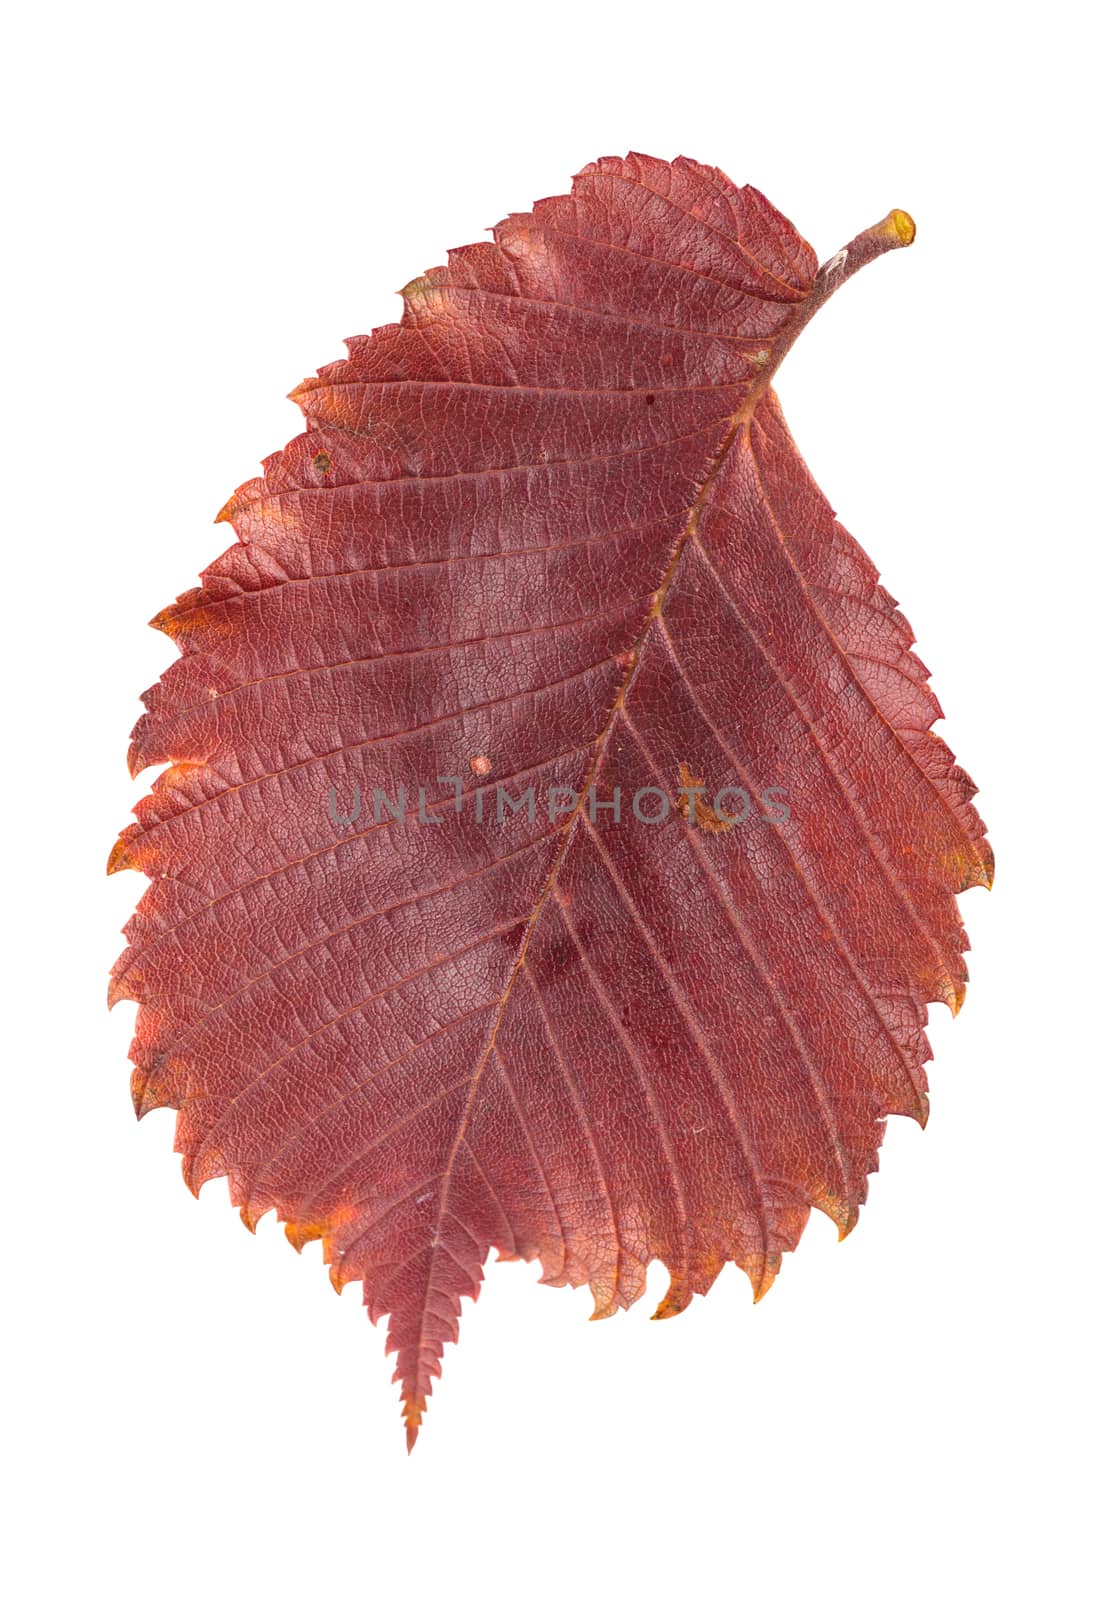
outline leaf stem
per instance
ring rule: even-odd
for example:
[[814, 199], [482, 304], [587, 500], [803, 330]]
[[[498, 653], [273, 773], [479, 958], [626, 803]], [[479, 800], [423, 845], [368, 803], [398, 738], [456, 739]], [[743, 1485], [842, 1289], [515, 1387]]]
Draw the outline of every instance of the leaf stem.
[[766, 376], [769, 381], [802, 330], [821, 307], [851, 276], [875, 259], [893, 250], [909, 246], [915, 240], [916, 226], [912, 218], [904, 210], [894, 209], [880, 222], [863, 231], [818, 269], [809, 298], [800, 303], [796, 314], [776, 339], [774, 346], [774, 359], [769, 365]]

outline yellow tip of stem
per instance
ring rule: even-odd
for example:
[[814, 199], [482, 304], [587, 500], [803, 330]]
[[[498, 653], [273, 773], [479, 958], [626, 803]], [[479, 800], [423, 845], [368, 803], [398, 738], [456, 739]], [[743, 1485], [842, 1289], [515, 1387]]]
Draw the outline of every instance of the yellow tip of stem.
[[880, 231], [889, 235], [898, 246], [908, 246], [914, 241], [916, 234], [916, 225], [910, 215], [905, 211], [897, 209], [890, 212], [880, 225]]

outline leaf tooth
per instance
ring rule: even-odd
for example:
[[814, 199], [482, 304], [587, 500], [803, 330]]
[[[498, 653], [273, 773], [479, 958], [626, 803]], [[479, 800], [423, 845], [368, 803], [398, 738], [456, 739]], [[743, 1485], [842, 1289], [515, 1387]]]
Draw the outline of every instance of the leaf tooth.
[[140, 871], [153, 878], [159, 858], [155, 845], [137, 824], [131, 824], [127, 829], [123, 830], [110, 853], [106, 868], [106, 874], [111, 875], [124, 870]]
[[688, 1283], [682, 1276], [672, 1274], [668, 1290], [659, 1303], [650, 1320], [667, 1320], [682, 1313], [689, 1305], [693, 1297], [693, 1292]]
[[132, 952], [128, 949], [113, 968], [109, 980], [107, 1001], [110, 1010], [121, 1000], [128, 1000], [138, 1002], [142, 1001], [142, 978], [134, 969], [134, 962], [130, 959]]
[[106, 871], [107, 875], [112, 875], [120, 871], [131, 869], [137, 864], [130, 859], [129, 851], [132, 842], [133, 826], [121, 832], [110, 852], [107, 863]]
[[140, 1120], [154, 1107], [146, 1103], [146, 1093], [149, 1073], [146, 1068], [136, 1066], [130, 1076], [130, 1091], [136, 1119]]
[[594, 1308], [590, 1316], [589, 1321], [601, 1321], [606, 1320], [615, 1314], [619, 1308], [618, 1300], [611, 1284], [591, 1284], [591, 1291], [594, 1298]]
[[284, 1231], [289, 1242], [300, 1254], [306, 1244], [325, 1237], [327, 1226], [326, 1220], [303, 1220], [291, 1219], [286, 1221]]
[[814, 1205], [837, 1225], [839, 1242], [844, 1241], [854, 1229], [859, 1219], [860, 1207], [858, 1203], [831, 1193], [825, 1193], [815, 1198]]
[[743, 1259], [739, 1264], [748, 1277], [753, 1289], [753, 1303], [758, 1304], [774, 1285], [782, 1263], [782, 1254], [776, 1251]]

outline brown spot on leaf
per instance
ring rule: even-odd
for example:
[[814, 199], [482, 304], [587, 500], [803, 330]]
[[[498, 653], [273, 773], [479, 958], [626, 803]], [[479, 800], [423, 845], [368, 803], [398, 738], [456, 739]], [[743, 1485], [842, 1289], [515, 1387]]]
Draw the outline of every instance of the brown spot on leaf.
[[[733, 814], [725, 811], [719, 816], [705, 798], [703, 791], [705, 787], [704, 780], [692, 774], [684, 761], [679, 768], [679, 792], [677, 802], [679, 812], [686, 822], [696, 824], [701, 830], [712, 833], [721, 833], [729, 830], [737, 819]], [[690, 812], [693, 804], [693, 818]]]
[[323, 475], [329, 475], [333, 470], [333, 462], [330, 454], [326, 451], [322, 450], [315, 455], [312, 462], [312, 465], [315, 471]]

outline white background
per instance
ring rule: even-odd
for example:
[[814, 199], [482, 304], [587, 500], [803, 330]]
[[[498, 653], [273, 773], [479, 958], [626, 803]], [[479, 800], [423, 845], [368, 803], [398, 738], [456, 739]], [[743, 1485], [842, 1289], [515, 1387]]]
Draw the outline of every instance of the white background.
[[[1106, 662], [1105, 172], [1095, 164], [1098, 49], [1079, 6], [635, 5], [252, 6], [42, 6], [6, 24], [5, 544], [7, 1001], [3, 1099], [9, 1561], [15, 1596], [648, 1595], [1088, 1597], [1103, 1581], [1107, 1243]], [[734, 1267], [680, 1319], [649, 1323], [663, 1271], [631, 1314], [590, 1325], [586, 1292], [539, 1290], [527, 1265], [492, 1267], [408, 1460], [387, 1360], [353, 1289], [337, 1301], [312, 1246], [298, 1259], [270, 1217], [252, 1240], [215, 1182], [195, 1202], [180, 1180], [169, 1112], [132, 1122], [126, 1056], [134, 1007], [104, 1011], [104, 981], [142, 880], [102, 875], [107, 850], [149, 777], [130, 786], [123, 757], [139, 694], [171, 661], [174, 647], [144, 623], [227, 544], [210, 520], [231, 490], [300, 428], [286, 392], [357, 333], [399, 315], [394, 289], [505, 215], [565, 187], [587, 160], [631, 149], [703, 159], [764, 190], [826, 257], [894, 205], [917, 218], [918, 243], [861, 273], [807, 330], [776, 384], [806, 460], [909, 614], [949, 719], [943, 731], [977, 779], [999, 862], [997, 890], [966, 895], [973, 981], [959, 1021], [933, 1007], [932, 1124], [892, 1123], [860, 1228], [843, 1246], [821, 1216], [758, 1309]]]

